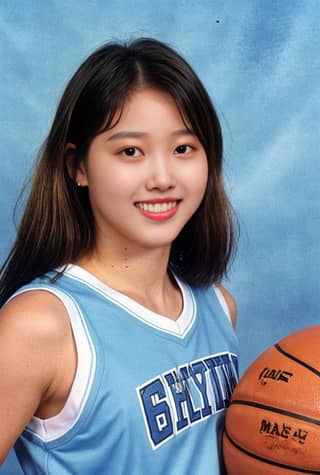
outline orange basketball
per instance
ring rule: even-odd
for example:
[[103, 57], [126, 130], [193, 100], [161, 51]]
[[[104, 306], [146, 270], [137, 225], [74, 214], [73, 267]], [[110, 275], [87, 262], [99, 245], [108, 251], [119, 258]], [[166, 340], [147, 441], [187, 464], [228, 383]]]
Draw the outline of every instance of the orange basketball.
[[261, 354], [245, 372], [235, 389], [226, 416], [225, 431], [223, 435], [223, 454], [228, 475], [275, 475], [320, 474], [320, 325], [299, 331], [284, 338], [278, 343]]

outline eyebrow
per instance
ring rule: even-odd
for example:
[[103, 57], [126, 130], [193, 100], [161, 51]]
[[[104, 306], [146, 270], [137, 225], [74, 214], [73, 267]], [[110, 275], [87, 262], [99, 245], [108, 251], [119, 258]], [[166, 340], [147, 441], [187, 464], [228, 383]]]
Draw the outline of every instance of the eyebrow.
[[[131, 138], [142, 138], [148, 136], [149, 134], [145, 132], [133, 131], [127, 130], [129, 131], [121, 131], [114, 134], [106, 140], [111, 141], [120, 139]], [[190, 129], [184, 128], [186, 129], [179, 129], [174, 131], [171, 135], [173, 136], [190, 135], [195, 136], [194, 132]]]

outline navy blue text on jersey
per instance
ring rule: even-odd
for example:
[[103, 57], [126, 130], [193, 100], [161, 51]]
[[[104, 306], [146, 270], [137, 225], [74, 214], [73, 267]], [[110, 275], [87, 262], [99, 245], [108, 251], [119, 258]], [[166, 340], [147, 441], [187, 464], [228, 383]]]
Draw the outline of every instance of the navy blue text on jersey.
[[232, 392], [238, 380], [238, 364], [236, 355], [227, 352], [221, 354], [208, 356], [173, 369], [158, 376], [137, 388], [137, 392], [140, 402], [147, 432], [151, 445], [155, 449], [183, 430], [207, 418], [228, 407]]

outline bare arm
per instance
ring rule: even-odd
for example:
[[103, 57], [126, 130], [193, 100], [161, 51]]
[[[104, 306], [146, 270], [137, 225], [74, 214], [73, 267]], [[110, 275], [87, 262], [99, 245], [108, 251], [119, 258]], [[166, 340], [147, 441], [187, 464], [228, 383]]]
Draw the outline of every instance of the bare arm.
[[[40, 291], [30, 291], [16, 297], [0, 311], [0, 431], [1, 435], [0, 454], [0, 465], [4, 461], [10, 449], [33, 415], [37, 413], [46, 417], [53, 415], [62, 408], [58, 405], [63, 403], [72, 382], [72, 370], [75, 366], [74, 352], [72, 335], [65, 309], [59, 300], [48, 292]], [[65, 370], [63, 359], [70, 361], [69, 372]], [[66, 385], [60, 384], [67, 375]]]

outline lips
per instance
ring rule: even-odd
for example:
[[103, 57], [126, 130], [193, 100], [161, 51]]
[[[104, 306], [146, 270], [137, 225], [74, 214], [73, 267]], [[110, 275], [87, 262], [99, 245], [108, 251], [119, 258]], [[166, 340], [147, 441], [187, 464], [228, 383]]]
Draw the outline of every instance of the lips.
[[160, 221], [169, 219], [175, 215], [178, 209], [181, 200], [174, 199], [168, 198], [163, 199], [156, 199], [144, 201], [135, 202], [134, 204], [141, 214], [150, 219]]
[[171, 201], [167, 202], [158, 202], [154, 203], [146, 202], [141, 202], [135, 203], [135, 206], [140, 209], [142, 209], [145, 211], [157, 213], [162, 212], [166, 212], [176, 207], [177, 203], [177, 201]]

